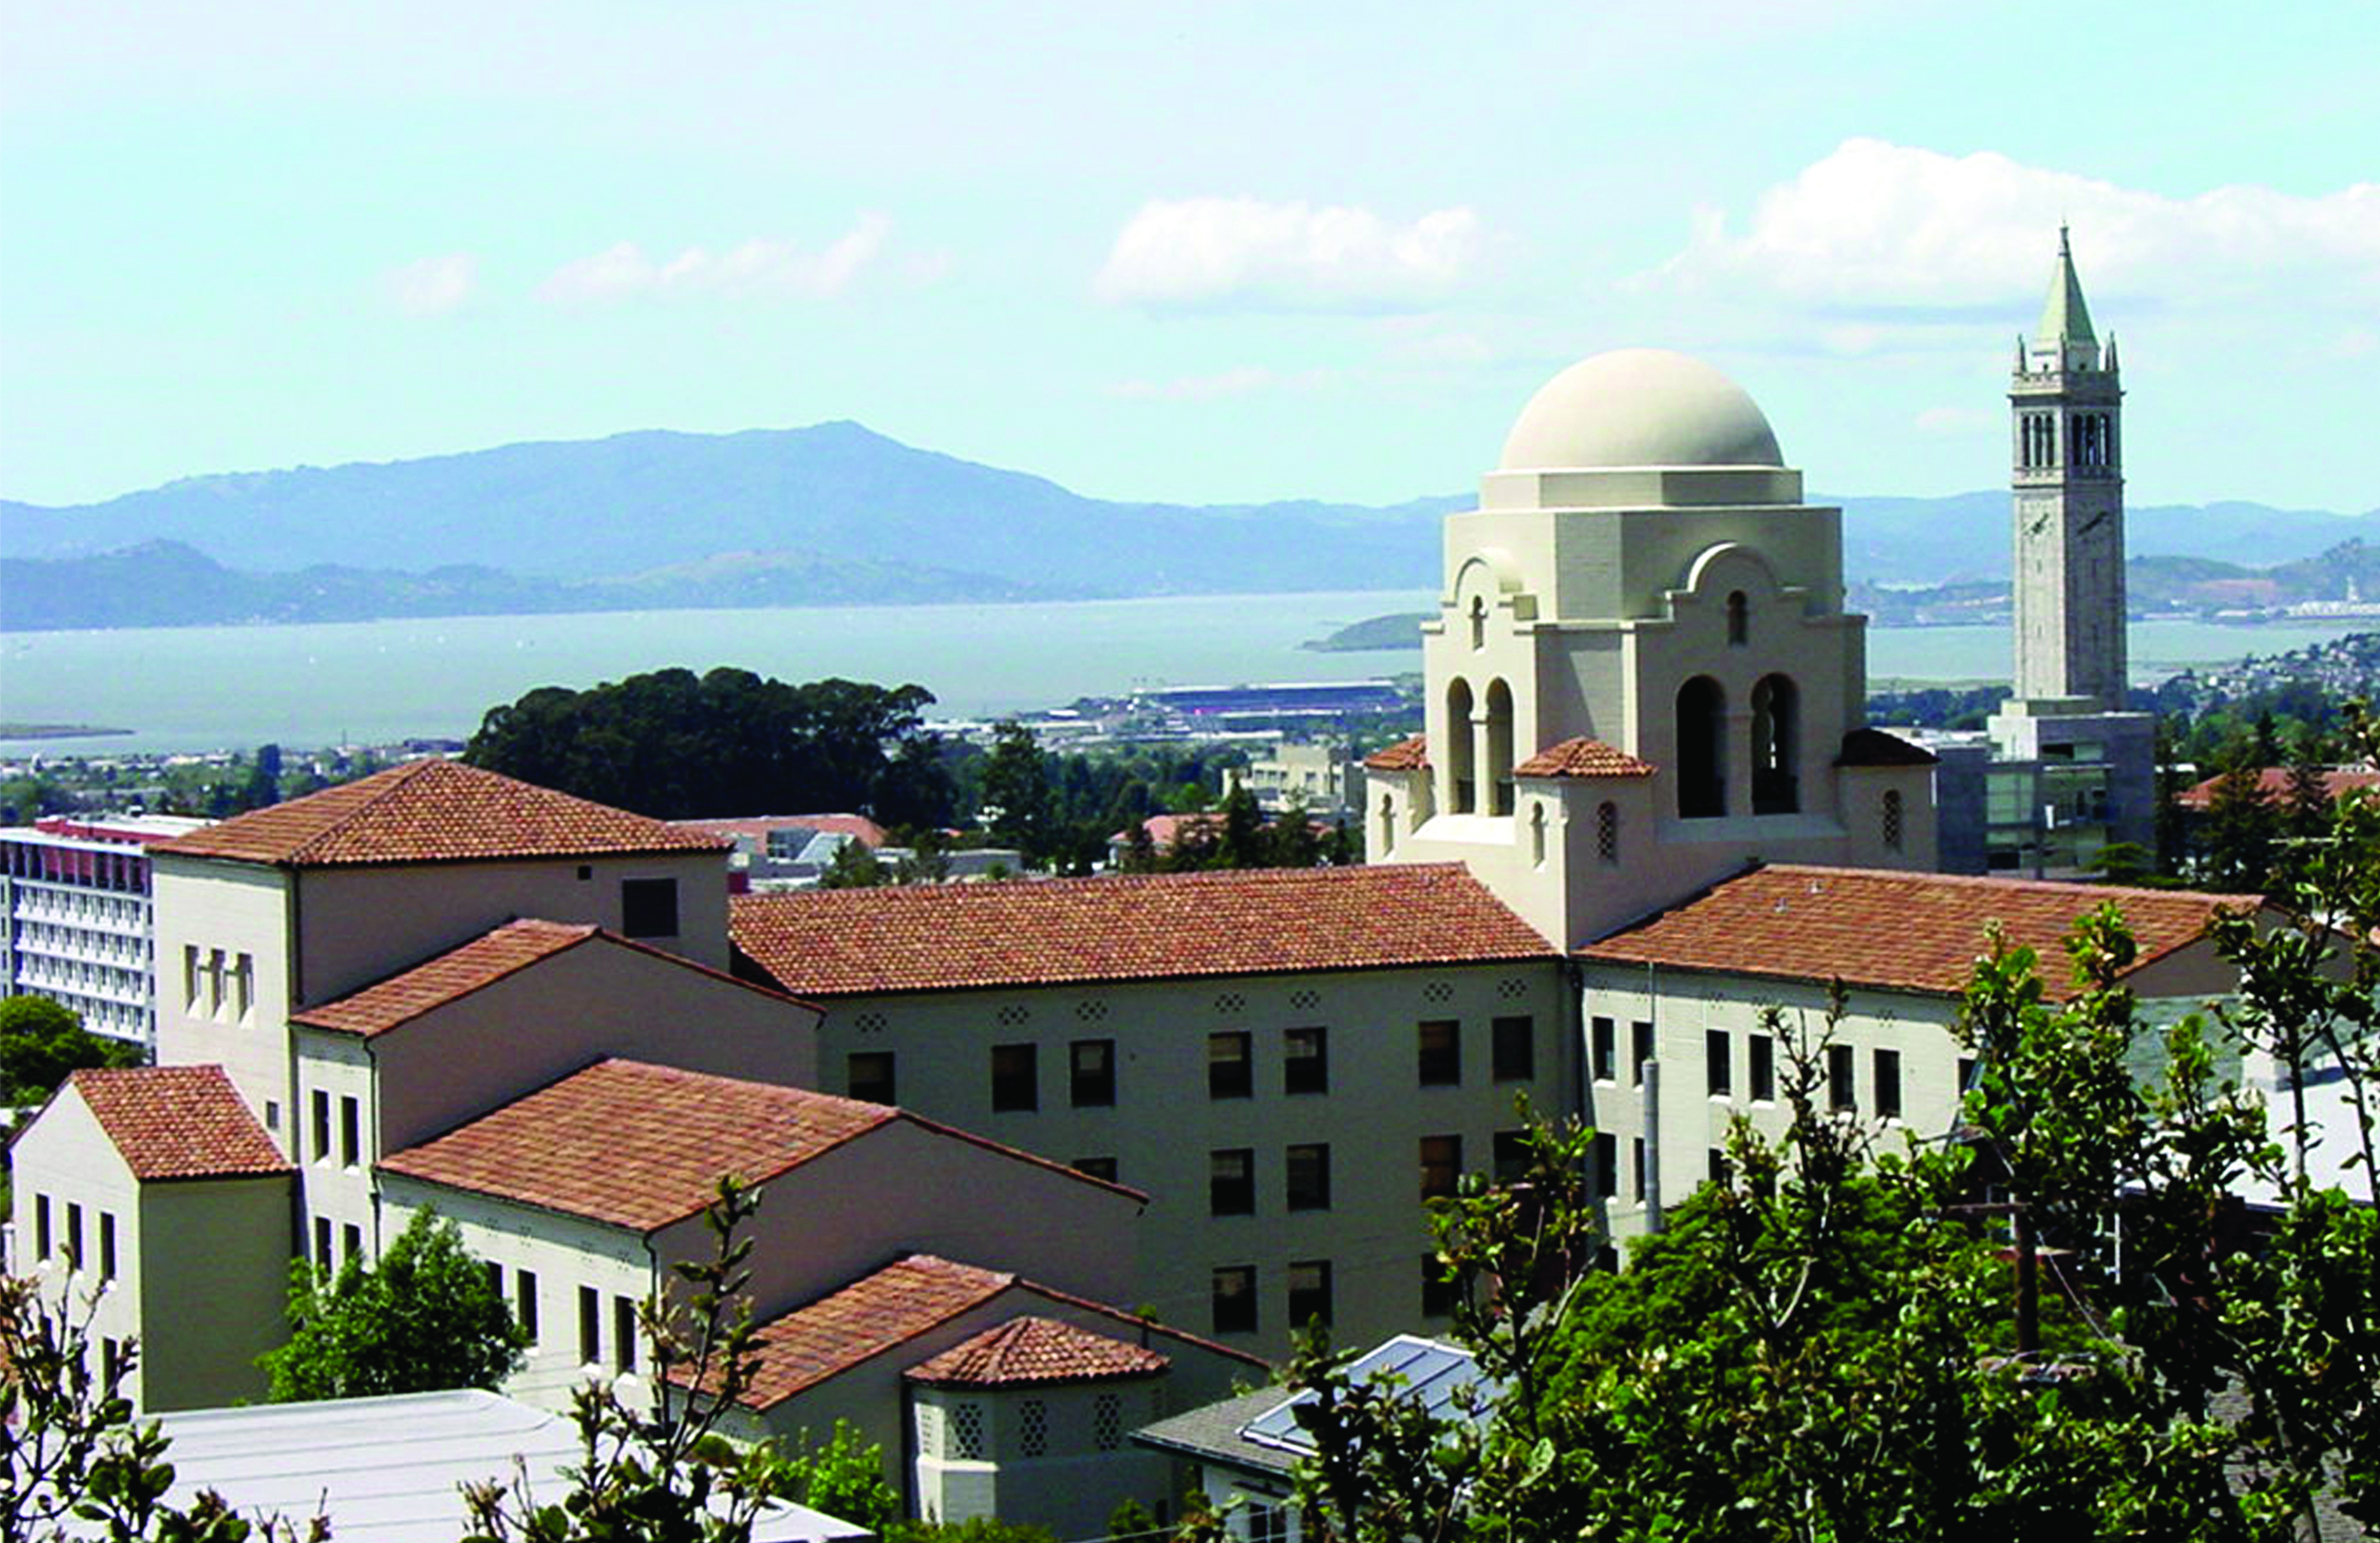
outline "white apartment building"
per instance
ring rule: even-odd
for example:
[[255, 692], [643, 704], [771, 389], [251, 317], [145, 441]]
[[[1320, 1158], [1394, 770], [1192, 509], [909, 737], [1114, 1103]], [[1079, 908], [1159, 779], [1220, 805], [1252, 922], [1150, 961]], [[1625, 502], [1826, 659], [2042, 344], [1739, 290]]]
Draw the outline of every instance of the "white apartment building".
[[44, 817], [30, 826], [0, 829], [0, 994], [45, 996], [77, 1012], [88, 1032], [150, 1045], [153, 1043], [152, 906], [148, 845], [203, 829], [205, 820], [163, 816]]

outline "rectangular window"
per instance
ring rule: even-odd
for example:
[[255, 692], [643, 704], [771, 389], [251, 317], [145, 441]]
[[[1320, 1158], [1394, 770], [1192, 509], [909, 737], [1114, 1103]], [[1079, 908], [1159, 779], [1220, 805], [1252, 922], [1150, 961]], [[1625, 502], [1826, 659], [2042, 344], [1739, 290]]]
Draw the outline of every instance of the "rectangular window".
[[1253, 1088], [1250, 1036], [1245, 1032], [1219, 1032], [1208, 1035], [1208, 1087], [1210, 1100], [1252, 1098]]
[[328, 1218], [317, 1216], [313, 1221], [314, 1262], [317, 1270], [326, 1275], [334, 1270], [334, 1236], [332, 1223]]
[[79, 1203], [68, 1202], [66, 1209], [66, 1261], [70, 1270], [80, 1270], [84, 1264], [83, 1208]]
[[1329, 1261], [1293, 1261], [1288, 1267], [1287, 1306], [1290, 1324], [1300, 1328], [1318, 1320], [1327, 1326], [1332, 1319], [1331, 1268]]
[[236, 1016], [244, 1021], [249, 1017], [253, 1003], [254, 981], [254, 963], [252, 954], [243, 952], [237, 954], [233, 968], [233, 1004]]
[[601, 1366], [601, 1294], [592, 1286], [580, 1286], [578, 1294], [579, 1340], [580, 1360], [583, 1365], [590, 1367]]
[[360, 1159], [360, 1116], [359, 1100], [351, 1095], [340, 1098], [340, 1142], [342, 1165], [350, 1169], [358, 1167]]
[[326, 1091], [316, 1089], [310, 1095], [311, 1124], [314, 1159], [319, 1162], [329, 1162], [332, 1155], [331, 1118], [331, 1099]]
[[517, 1270], [516, 1275], [516, 1310], [517, 1321], [532, 1344], [540, 1338], [540, 1308], [537, 1275], [527, 1270]]
[[1640, 1205], [1646, 1199], [1648, 1191], [1647, 1151], [1645, 1139], [1642, 1136], [1632, 1138], [1631, 1156], [1633, 1172], [1632, 1198]]
[[1616, 1079], [1616, 1023], [1609, 1016], [1597, 1016], [1591, 1019], [1591, 1067], [1594, 1079], [1600, 1082], [1610, 1082]]
[[1875, 1112], [1879, 1118], [1899, 1119], [1902, 1112], [1900, 1052], [1896, 1050], [1878, 1048], [1874, 1051], [1872, 1061], [1872, 1091]]
[[183, 992], [185, 1011], [194, 1014], [200, 1011], [200, 958], [199, 947], [194, 944], [185, 944], [183, 959]]
[[36, 1195], [35, 1199], [35, 1256], [38, 1260], [45, 1262], [52, 1258], [54, 1252], [53, 1221], [50, 1197], [45, 1195]]
[[1844, 1045], [1830, 1045], [1828, 1049], [1828, 1081], [1830, 1107], [1837, 1111], [1848, 1111], [1856, 1108], [1854, 1048]]
[[1750, 1037], [1748, 1051], [1748, 1078], [1750, 1098], [1756, 1102], [1772, 1102], [1776, 1096], [1774, 1037], [1767, 1034], [1755, 1034]]
[[1257, 1272], [1253, 1266], [1229, 1266], [1216, 1269], [1212, 1273], [1211, 1306], [1213, 1332], [1219, 1333], [1252, 1333], [1257, 1329]]
[[1111, 1039], [1075, 1040], [1070, 1047], [1072, 1104], [1076, 1107], [1108, 1107], [1115, 1103], [1114, 1042]]
[[1460, 1024], [1455, 1020], [1426, 1020], [1417, 1025], [1417, 1071], [1419, 1083], [1424, 1086], [1455, 1085], [1461, 1082]]
[[637, 1305], [634, 1299], [624, 1295], [614, 1295], [613, 1302], [614, 1366], [617, 1372], [627, 1373], [636, 1370], [638, 1363], [638, 1320]]
[[1731, 1097], [1733, 1087], [1731, 1037], [1726, 1030], [1707, 1030], [1706, 1034], [1706, 1091], [1710, 1097]]
[[1085, 1175], [1112, 1183], [1118, 1182], [1118, 1160], [1112, 1157], [1082, 1157], [1074, 1160], [1070, 1166]]
[[897, 1103], [894, 1052], [887, 1051], [851, 1052], [846, 1059], [846, 1090], [849, 1097], [862, 1101], [888, 1105]]
[[1495, 1081], [1531, 1081], [1536, 1076], [1534, 1019], [1526, 1014], [1495, 1017], [1491, 1024], [1491, 1073]]
[[281, 1105], [278, 1100], [267, 1100], [264, 1106], [265, 1124], [268, 1131], [278, 1132], [281, 1127]]
[[1595, 1137], [1593, 1160], [1597, 1195], [1605, 1198], [1616, 1197], [1618, 1190], [1618, 1155], [1616, 1136], [1609, 1133], [1598, 1133]]
[[673, 937], [679, 932], [677, 882], [674, 879], [625, 879], [621, 885], [622, 934], [631, 938]]
[[1974, 1087], [1978, 1070], [1978, 1061], [1973, 1057], [1960, 1057], [1957, 1063], [1958, 1095], [1961, 1100], [1968, 1091]]
[[363, 1235], [359, 1225], [350, 1223], [342, 1225], [341, 1256], [343, 1260], [358, 1260], [363, 1253]]
[[1322, 1027], [1293, 1027], [1284, 1031], [1283, 1051], [1283, 1090], [1286, 1095], [1320, 1094], [1328, 1091], [1327, 1033]]
[[1729, 1184], [1731, 1178], [1731, 1165], [1723, 1148], [1713, 1147], [1706, 1150], [1706, 1175], [1709, 1183], [1723, 1185]]
[[1459, 1135], [1422, 1136], [1419, 1143], [1420, 1196], [1424, 1199], [1451, 1196], [1455, 1193], [1462, 1168], [1462, 1140]]
[[1286, 1209], [1293, 1211], [1327, 1209], [1330, 1204], [1330, 1147], [1326, 1144], [1290, 1145], [1286, 1149], [1284, 1162]]
[[1527, 1179], [1531, 1154], [1525, 1132], [1521, 1130], [1504, 1130], [1494, 1133], [1492, 1140], [1493, 1169], [1496, 1182], [1507, 1185], [1518, 1184]]
[[1421, 1261], [1421, 1314], [1426, 1318], [1443, 1318], [1451, 1315], [1457, 1300], [1457, 1290], [1448, 1276], [1445, 1265], [1437, 1255], [1423, 1255]]
[[1656, 1047], [1654, 1025], [1647, 1021], [1633, 1021], [1632, 1026], [1632, 1082], [1640, 1087], [1643, 1082], [1643, 1065], [1655, 1058]]
[[1210, 1214], [1217, 1216], [1249, 1215], [1256, 1209], [1252, 1148], [1210, 1150]]
[[994, 1112], [1022, 1112], [1038, 1110], [1038, 1048], [1031, 1044], [997, 1045], [991, 1048], [991, 1107]]
[[504, 1295], [504, 1273], [502, 1265], [497, 1261], [482, 1261], [482, 1269], [490, 1294], [501, 1301]]

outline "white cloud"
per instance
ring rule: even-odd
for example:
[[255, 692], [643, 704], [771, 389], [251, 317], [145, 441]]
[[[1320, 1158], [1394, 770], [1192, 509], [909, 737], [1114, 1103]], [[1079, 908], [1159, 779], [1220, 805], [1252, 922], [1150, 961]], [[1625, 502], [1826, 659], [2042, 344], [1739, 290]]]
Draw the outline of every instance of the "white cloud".
[[1318, 369], [1282, 374], [1260, 366], [1243, 366], [1209, 374], [1180, 377], [1165, 381], [1128, 380], [1109, 387], [1109, 395], [1130, 400], [1209, 401], [1279, 390], [1309, 391], [1321, 388], [1330, 379], [1330, 371]]
[[383, 287], [390, 300], [403, 312], [419, 316], [435, 316], [452, 311], [468, 300], [477, 289], [477, 261], [471, 254], [459, 252], [423, 258], [391, 270], [383, 278]]
[[1494, 244], [1475, 212], [1464, 206], [1438, 210], [1402, 225], [1361, 207], [1262, 202], [1254, 199], [1208, 197], [1148, 202], [1121, 229], [1093, 287], [1108, 302], [1160, 309], [1230, 309], [1269, 310], [1390, 310], [1427, 309], [1475, 275]]
[[2183, 307], [2232, 304], [2259, 293], [2314, 310], [2368, 309], [2380, 298], [2380, 184], [2361, 183], [2322, 197], [2302, 197], [2255, 185], [2228, 186], [2180, 200], [2021, 163], [1989, 151], [1960, 157], [1861, 138], [1850, 140], [1760, 198], [1741, 232], [1723, 212], [1700, 210], [1687, 248], [1643, 283], [1692, 290], [1761, 288], [1815, 310], [1914, 320], [1974, 321], [1976, 309], [2004, 310], [2011, 294], [2034, 294], [2046, 280], [2056, 226], [2070, 222], [2087, 292]]
[[862, 214], [850, 231], [816, 251], [791, 241], [757, 237], [719, 252], [693, 246], [658, 261], [626, 240], [559, 268], [539, 288], [540, 298], [566, 305], [605, 304], [640, 297], [712, 296], [735, 299], [829, 299], [844, 292], [882, 253], [892, 230], [888, 218], [873, 212]]

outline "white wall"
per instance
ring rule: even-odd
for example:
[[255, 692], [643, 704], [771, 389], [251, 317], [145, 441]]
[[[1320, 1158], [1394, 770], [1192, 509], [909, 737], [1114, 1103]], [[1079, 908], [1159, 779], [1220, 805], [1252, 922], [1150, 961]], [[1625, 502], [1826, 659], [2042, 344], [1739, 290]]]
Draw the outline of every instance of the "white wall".
[[[289, 1151], [292, 1116], [286, 1017], [297, 999], [290, 948], [289, 874], [262, 865], [212, 861], [157, 854], [153, 865], [158, 1063], [164, 1064], [221, 1063], [268, 1133]], [[210, 966], [219, 955], [229, 973], [246, 958], [253, 993], [245, 1013], [228, 989], [220, 1000], [212, 994]], [[201, 966], [196, 997], [189, 990], [188, 964], [194, 957]]]

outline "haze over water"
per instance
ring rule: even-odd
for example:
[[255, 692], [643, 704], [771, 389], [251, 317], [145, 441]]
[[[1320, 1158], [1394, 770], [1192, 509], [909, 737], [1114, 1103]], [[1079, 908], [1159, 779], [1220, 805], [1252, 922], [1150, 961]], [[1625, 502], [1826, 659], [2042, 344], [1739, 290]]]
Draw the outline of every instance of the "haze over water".
[[[1418, 651], [1316, 653], [1298, 645], [1367, 616], [1434, 608], [1434, 590], [1186, 597], [1007, 605], [699, 611], [387, 620], [355, 624], [0, 634], [0, 717], [13, 723], [71, 723], [130, 729], [131, 735], [6, 742], [9, 753], [97, 754], [125, 750], [198, 750], [275, 743], [295, 747], [469, 735], [488, 709], [543, 684], [578, 687], [675, 664], [701, 671], [724, 663], [794, 681], [836, 675], [887, 684], [916, 681], [938, 694], [937, 716], [982, 718], [1148, 686], [1368, 678], [1420, 669]], [[2155, 680], [2184, 667], [2291, 650], [2370, 626], [2367, 622], [2248, 626], [2163, 622], [2131, 626], [2134, 679]], [[2004, 626], [1869, 629], [1869, 678], [1985, 682], [2008, 676], [2010, 640]]]

